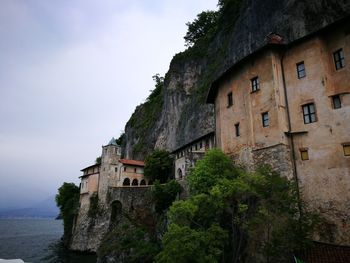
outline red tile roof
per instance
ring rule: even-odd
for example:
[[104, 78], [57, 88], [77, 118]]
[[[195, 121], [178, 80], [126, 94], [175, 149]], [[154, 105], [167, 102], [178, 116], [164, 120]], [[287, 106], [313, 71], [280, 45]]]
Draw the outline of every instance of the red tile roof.
[[144, 167], [145, 165], [143, 161], [131, 160], [125, 159], [121, 159], [118, 161], [124, 164], [136, 166], [139, 166]]
[[314, 242], [314, 245], [299, 255], [300, 259], [301, 259], [305, 262], [310, 263], [349, 263], [350, 261], [350, 247], [348, 246], [342, 246], [334, 245], [318, 242]]

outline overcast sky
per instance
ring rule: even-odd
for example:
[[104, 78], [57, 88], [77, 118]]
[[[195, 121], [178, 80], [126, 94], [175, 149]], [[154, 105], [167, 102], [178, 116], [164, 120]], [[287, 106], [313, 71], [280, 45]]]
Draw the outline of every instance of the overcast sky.
[[22, 205], [56, 194], [57, 189], [64, 181], [78, 183], [81, 168], [90, 165], [101, 152], [101, 145], [107, 143], [112, 136], [118, 137], [137, 105], [143, 102], [154, 87], [152, 77], [156, 73], [164, 75], [174, 54], [184, 49], [183, 37], [187, 30], [185, 23], [193, 20], [200, 11], [216, 9], [216, 0], [52, 0], [0, 0], [0, 185], [0, 208], [15, 203], [10, 201], [21, 200]]

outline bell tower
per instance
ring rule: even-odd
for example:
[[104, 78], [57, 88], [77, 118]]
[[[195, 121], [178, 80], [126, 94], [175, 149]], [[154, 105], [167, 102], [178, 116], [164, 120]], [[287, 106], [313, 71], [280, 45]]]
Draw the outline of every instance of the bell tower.
[[115, 138], [113, 137], [106, 146], [102, 146], [101, 164], [100, 171], [98, 194], [100, 202], [105, 204], [108, 190], [108, 188], [110, 185], [111, 180], [114, 178], [115, 174], [116, 168], [121, 157], [121, 148], [117, 143]]

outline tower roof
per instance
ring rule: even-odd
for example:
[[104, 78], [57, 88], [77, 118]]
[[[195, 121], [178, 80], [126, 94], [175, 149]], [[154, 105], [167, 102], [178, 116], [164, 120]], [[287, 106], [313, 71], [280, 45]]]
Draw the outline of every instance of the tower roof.
[[107, 147], [109, 145], [119, 146], [117, 143], [115, 138], [113, 137], [112, 137], [108, 144], [107, 143]]

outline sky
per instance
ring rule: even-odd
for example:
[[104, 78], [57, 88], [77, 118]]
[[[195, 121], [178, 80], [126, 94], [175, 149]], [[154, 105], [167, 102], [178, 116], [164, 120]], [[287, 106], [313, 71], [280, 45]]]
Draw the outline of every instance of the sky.
[[0, 182], [0, 208], [14, 206], [26, 206], [56, 194], [63, 182], [79, 183], [80, 170], [89, 165], [101, 154], [101, 146], [107, 144], [111, 137], [118, 137], [123, 130], [135, 107], [145, 101], [150, 92], [154, 87], [152, 76], [158, 73], [163, 75], [167, 72], [172, 56], [185, 49], [183, 37], [187, 29], [186, 22], [192, 21], [200, 11], [216, 9], [217, 0], [62, 0], [58, 1], [40, 0], [0, 0]]

